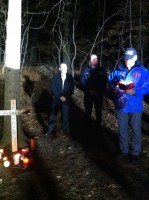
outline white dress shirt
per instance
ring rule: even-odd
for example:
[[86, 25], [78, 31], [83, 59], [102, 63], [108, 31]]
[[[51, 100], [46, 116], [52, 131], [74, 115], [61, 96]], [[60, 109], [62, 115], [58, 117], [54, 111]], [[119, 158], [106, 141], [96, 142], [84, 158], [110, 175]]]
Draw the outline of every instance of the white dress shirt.
[[64, 87], [64, 83], [66, 78], [66, 74], [62, 74], [61, 72], [62, 84], [62, 90]]

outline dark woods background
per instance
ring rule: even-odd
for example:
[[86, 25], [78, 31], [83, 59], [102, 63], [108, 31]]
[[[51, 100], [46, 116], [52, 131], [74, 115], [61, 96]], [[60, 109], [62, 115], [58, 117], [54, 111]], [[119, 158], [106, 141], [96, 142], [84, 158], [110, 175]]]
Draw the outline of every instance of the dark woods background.
[[[129, 46], [132, 46], [137, 49], [141, 61], [148, 69], [149, 65], [149, 56], [148, 58], [149, 50], [149, 33], [148, 35], [149, 27], [149, 2], [145, 0], [94, 0], [90, 1], [82, 0], [22, 0], [22, 46], [21, 44], [22, 60], [21, 67], [26, 66], [49, 66], [57, 68], [60, 62], [66, 62], [73, 74], [75, 70], [81, 70], [83, 66], [88, 63], [89, 55], [92, 53], [98, 54], [100, 63], [108, 71], [112, 71], [121, 57], [125, 48]], [[6, 30], [6, 24], [8, 4], [8, 0], [1, 0], [0, 13], [0, 62], [4, 63], [4, 58]]]

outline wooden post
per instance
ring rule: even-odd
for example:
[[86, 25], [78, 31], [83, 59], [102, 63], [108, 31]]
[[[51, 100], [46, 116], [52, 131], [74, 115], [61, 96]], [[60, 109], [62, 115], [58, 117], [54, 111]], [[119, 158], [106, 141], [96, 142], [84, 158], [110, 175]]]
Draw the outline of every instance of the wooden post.
[[[18, 151], [18, 147], [17, 136], [17, 119], [16, 114], [12, 114], [11, 117], [11, 131], [12, 145], [12, 152], [14, 152]], [[11, 101], [11, 111], [14, 112], [16, 111], [16, 100], [14, 99], [12, 100]]]

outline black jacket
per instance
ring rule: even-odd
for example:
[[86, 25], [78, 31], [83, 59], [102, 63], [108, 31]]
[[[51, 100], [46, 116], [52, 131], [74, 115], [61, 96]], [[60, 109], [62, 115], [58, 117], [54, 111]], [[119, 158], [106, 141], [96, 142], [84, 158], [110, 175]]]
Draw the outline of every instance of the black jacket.
[[81, 84], [84, 88], [85, 93], [89, 93], [89, 89], [90, 90], [94, 89], [97, 90], [98, 94], [102, 96], [104, 93], [107, 83], [107, 78], [106, 73], [102, 67], [97, 66], [96, 68], [91, 68], [93, 67], [89, 66], [85, 68], [84, 69], [81, 74], [80, 79]]
[[65, 100], [67, 101], [63, 102], [68, 104], [69, 103], [71, 99], [71, 95], [73, 94], [74, 90], [74, 81], [72, 75], [68, 74], [67, 72], [66, 77], [64, 84], [64, 88], [62, 90], [62, 82], [61, 73], [58, 73], [54, 75], [52, 79], [52, 87], [51, 87], [53, 98], [54, 103], [64, 103], [59, 99], [63, 96], [67, 99]]

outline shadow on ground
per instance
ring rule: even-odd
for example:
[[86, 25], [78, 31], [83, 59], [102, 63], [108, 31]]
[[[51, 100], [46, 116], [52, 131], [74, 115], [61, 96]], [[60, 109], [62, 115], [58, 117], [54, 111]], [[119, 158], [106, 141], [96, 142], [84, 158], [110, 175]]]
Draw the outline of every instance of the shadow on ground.
[[[132, 165], [127, 159], [125, 162], [121, 161], [117, 161], [114, 156], [118, 149], [118, 135], [113, 132], [105, 127], [101, 127], [101, 129], [97, 131], [94, 120], [92, 121], [93, 127], [89, 130], [85, 130], [84, 118], [84, 114], [83, 110], [74, 103], [73, 103], [70, 117], [71, 121], [71, 133], [69, 136], [73, 140], [77, 142], [82, 148], [87, 157], [102, 171], [107, 174], [108, 177], [115, 182], [115, 184], [120, 186], [124, 192], [128, 199], [133, 199], [138, 200], [142, 199], [146, 200], [149, 195], [148, 191], [149, 181], [149, 177], [146, 173], [147, 168], [146, 164], [145, 166], [141, 163], [137, 165]], [[51, 185], [54, 189], [51, 190], [56, 191], [57, 186], [55, 182], [48, 176], [49, 172], [44, 167], [37, 154], [36, 155], [36, 161], [40, 163], [40, 167], [36, 169], [37, 173], [38, 173], [39, 168], [42, 172], [41, 177], [38, 177], [40, 182], [43, 182], [42, 186], [48, 195], [52, 193], [48, 189]], [[51, 198], [62, 199], [62, 195], [61, 197], [53, 197]], [[140, 172], [144, 168], [144, 174]], [[115, 199], [111, 195], [111, 199]], [[58, 192], [54, 192], [53, 195], [57, 193]], [[65, 193], [64, 196], [68, 196]], [[141, 180], [141, 185], [139, 184]], [[57, 162], [57, 160], [54, 161]]]
[[[127, 159], [125, 162], [121, 161], [117, 161], [114, 156], [118, 149], [118, 135], [109, 128], [103, 127], [99, 130], [96, 129], [95, 122], [96, 121], [92, 120], [92, 127], [90, 130], [85, 129], [84, 116], [84, 111], [78, 105], [73, 102], [70, 119], [71, 128], [71, 132], [69, 136], [72, 140], [78, 143], [82, 148], [87, 158], [93, 162], [93, 165], [96, 165], [100, 171], [104, 172], [109, 179], [109, 184], [111, 188], [111, 193], [109, 199], [128, 199], [143, 200], [147, 200], [149, 196], [149, 190], [148, 192], [149, 183], [148, 164], [147, 160], [143, 160], [145, 161], [136, 165], [132, 165]], [[52, 173], [46, 165], [46, 154], [41, 158], [39, 155], [40, 148], [44, 148], [43, 146], [48, 144], [42, 140], [42, 147], [38, 146], [38, 151], [35, 151], [34, 158], [35, 156], [35, 164], [34, 168], [35, 174], [35, 179], [39, 184], [44, 195], [44, 199], [53, 199], [62, 200], [68, 197], [67, 196], [66, 191], [59, 191], [57, 183]], [[45, 120], [47, 120], [50, 113], [50, 99], [51, 98], [47, 99], [46, 91], [41, 92], [41, 97], [35, 105], [34, 103], [36, 115], [39, 122], [45, 131]], [[59, 154], [53, 150], [51, 155], [55, 154], [55, 165], [59, 165]], [[37, 187], [30, 186], [33, 188], [34, 194], [38, 194]], [[61, 141], [62, 142], [58, 135], [56, 139], [60, 145]], [[114, 191], [117, 190], [116, 196], [114, 196]], [[48, 141], [52, 144], [54, 139]], [[106, 122], [110, 124], [110, 119]], [[69, 169], [73, 168], [72, 164]], [[110, 185], [111, 179], [113, 184]], [[61, 170], [63, 170], [63, 166], [61, 166]], [[92, 181], [89, 178], [88, 182]], [[60, 121], [56, 122], [60, 124]], [[57, 134], [59, 135], [58, 129]], [[104, 179], [102, 184], [104, 184]], [[35, 197], [38, 199], [43, 199], [39, 198]], [[106, 189], [109, 190], [109, 188]]]
[[[87, 156], [98, 166], [100, 170], [106, 172], [106, 174], [123, 188], [126, 194], [131, 198], [137, 200], [143, 199], [145, 200], [149, 197], [149, 193], [147, 187], [149, 187], [149, 175], [147, 172], [148, 168], [147, 165], [147, 161], [142, 160], [142, 162], [135, 165], [129, 162], [129, 160], [121, 161], [117, 161], [115, 158], [115, 154], [119, 151], [118, 144], [118, 135], [113, 132], [105, 127], [103, 127], [99, 130], [97, 130], [95, 124], [94, 120], [92, 121], [93, 127], [89, 130], [85, 130], [84, 118], [83, 116], [84, 114], [77, 105], [74, 104], [72, 109], [71, 122], [72, 138], [78, 141], [82, 146]], [[142, 174], [142, 168], [145, 171]], [[146, 133], [143, 129], [144, 135]], [[106, 123], [110, 123], [110, 120]]]

